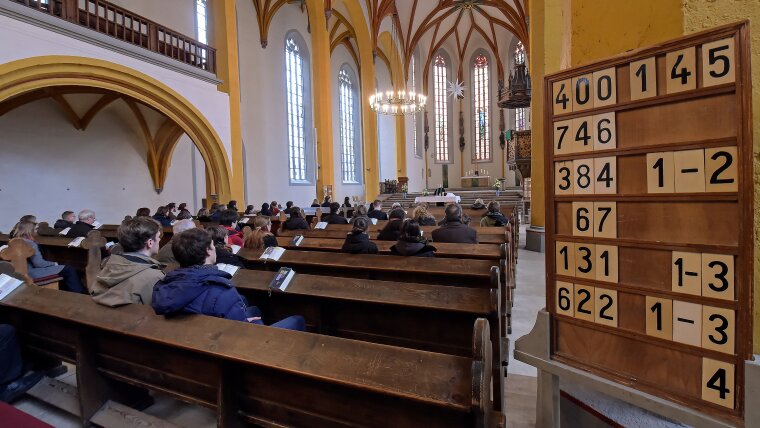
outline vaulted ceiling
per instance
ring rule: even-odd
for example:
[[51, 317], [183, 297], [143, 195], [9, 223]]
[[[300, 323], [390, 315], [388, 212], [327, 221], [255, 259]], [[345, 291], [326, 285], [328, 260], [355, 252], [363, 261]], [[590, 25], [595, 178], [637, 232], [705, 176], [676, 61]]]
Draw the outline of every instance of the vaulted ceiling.
[[[443, 45], [453, 46], [459, 67], [456, 75], [461, 78], [464, 56], [476, 39], [484, 40], [490, 50], [496, 57], [498, 79], [503, 81], [505, 72], [504, 61], [498, 55], [514, 36], [528, 49], [528, 20], [526, 4], [527, 0], [342, 0], [360, 2], [365, 12], [375, 54], [387, 63], [391, 53], [382, 51], [379, 47], [380, 35], [392, 28], [392, 22], [396, 23], [398, 42], [397, 49], [404, 65], [404, 74], [406, 74], [413, 54], [419, 46], [427, 54], [420, 59], [425, 75], [428, 71], [434, 55]], [[327, 16], [332, 49], [343, 43], [352, 55], [357, 58], [358, 54], [355, 44], [355, 25], [341, 11], [340, 1], [326, 0], [324, 12]], [[286, 4], [298, 4], [305, 11], [305, 0], [252, 0], [256, 8], [262, 46], [266, 47], [268, 29], [277, 11]]]

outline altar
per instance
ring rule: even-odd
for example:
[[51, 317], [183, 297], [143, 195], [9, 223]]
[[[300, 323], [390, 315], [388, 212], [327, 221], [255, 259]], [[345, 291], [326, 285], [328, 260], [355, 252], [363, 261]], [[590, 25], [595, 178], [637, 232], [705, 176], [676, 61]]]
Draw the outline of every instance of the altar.
[[476, 187], [490, 187], [491, 183], [490, 182], [490, 176], [485, 176], [475, 175], [473, 176], [469, 176], [461, 177], [461, 187], [467, 188]]

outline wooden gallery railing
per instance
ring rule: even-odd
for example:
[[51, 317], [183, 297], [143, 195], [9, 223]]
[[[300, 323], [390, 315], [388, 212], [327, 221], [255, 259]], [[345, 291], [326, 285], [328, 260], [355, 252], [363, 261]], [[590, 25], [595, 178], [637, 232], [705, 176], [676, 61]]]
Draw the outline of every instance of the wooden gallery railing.
[[211, 47], [122, 8], [103, 0], [9, 0], [86, 27], [131, 44], [136, 45], [212, 73], [216, 73], [216, 50]]

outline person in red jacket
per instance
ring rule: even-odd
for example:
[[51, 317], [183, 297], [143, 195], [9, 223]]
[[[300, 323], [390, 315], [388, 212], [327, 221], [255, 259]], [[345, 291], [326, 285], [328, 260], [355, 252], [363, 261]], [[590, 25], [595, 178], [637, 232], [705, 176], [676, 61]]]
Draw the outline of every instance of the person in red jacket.
[[241, 232], [237, 230], [238, 214], [236, 211], [230, 210], [225, 210], [220, 214], [219, 219], [219, 224], [224, 227], [228, 231], [229, 237], [229, 244], [233, 245], [237, 245], [242, 247], [244, 244], [243, 240], [243, 236]]

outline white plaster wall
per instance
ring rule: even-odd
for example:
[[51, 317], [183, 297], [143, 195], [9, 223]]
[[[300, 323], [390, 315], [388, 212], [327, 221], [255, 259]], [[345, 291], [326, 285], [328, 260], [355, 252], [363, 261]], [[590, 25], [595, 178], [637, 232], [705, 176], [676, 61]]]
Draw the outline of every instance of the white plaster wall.
[[[311, 38], [307, 30], [307, 15], [296, 5], [285, 4], [275, 16], [269, 31], [267, 49], [262, 49], [253, 1], [248, 0], [237, 0], [241, 94], [241, 115], [243, 139], [246, 150], [246, 164], [248, 181], [247, 202], [258, 207], [264, 202], [276, 200], [282, 204], [289, 199], [301, 206], [309, 206], [316, 195], [316, 184], [306, 185], [289, 185], [288, 147], [284, 43], [286, 34], [291, 30], [297, 30], [305, 41], [310, 55], [311, 51]], [[306, 126], [306, 132], [313, 132], [313, 123]]]
[[111, 3], [142, 16], [170, 29], [192, 38], [196, 40], [195, 0], [109, 0]]
[[[173, 202], [188, 202], [192, 207], [199, 206], [200, 199], [193, 199], [192, 148], [189, 138], [184, 136], [175, 150], [163, 192], [159, 195], [155, 191], [145, 160], [146, 151], [142, 135], [127, 108], [122, 102], [114, 102], [97, 115], [86, 131], [76, 130], [64, 117], [59, 107], [47, 99], [25, 105], [0, 117], [0, 129], [3, 134], [0, 167], [0, 230], [7, 232], [23, 214], [36, 214], [39, 221], [55, 221], [64, 210], [78, 211], [85, 208], [93, 209], [102, 223], [119, 223], [125, 215], [133, 215], [137, 208], [145, 206], [154, 211], [158, 206]], [[45, 118], [44, 126], [40, 126], [40, 118]]]
[[[378, 130], [378, 142], [380, 181], [397, 179], [398, 175], [396, 165], [396, 145], [395, 116], [379, 114], [377, 122]], [[382, 60], [378, 59], [375, 62], [377, 86], [378, 91], [385, 91], [392, 88], [390, 73]]]
[[[358, 91], [355, 100], [359, 105], [357, 111], [361, 116], [361, 104], [366, 99], [361, 92], [360, 76], [357, 65], [345, 46], [341, 44], [333, 52], [331, 56], [331, 89], [332, 105], [333, 155], [335, 161], [334, 174], [334, 189], [333, 194], [336, 200], [343, 201], [344, 197], [358, 196], [362, 201], [364, 194], [364, 169], [362, 164], [356, 174], [361, 177], [362, 183], [354, 184], [343, 183], [342, 176], [342, 150], [340, 128], [340, 92], [338, 74], [342, 65], [347, 64], [351, 67], [355, 80], [354, 84]], [[358, 126], [357, 132], [358, 138], [362, 139], [362, 121], [360, 116], [356, 122]], [[356, 156], [362, 159], [362, 153], [356, 153]]]
[[128, 67], [155, 78], [170, 87], [198, 109], [216, 131], [224, 145], [228, 158], [230, 154], [230, 129], [229, 96], [217, 90], [215, 85], [181, 73], [69, 37], [0, 15], [0, 40], [23, 40], [23, 49], [19, 49], [16, 43], [0, 43], [0, 64], [16, 60], [40, 56], [53, 55], [79, 56], [104, 60]]
[[[424, 126], [424, 112], [415, 113], [416, 119], [416, 128], [413, 126], [414, 122], [411, 115], [405, 116], [405, 143], [407, 176], [409, 179], [409, 192], [418, 192], [423, 190], [425, 186], [424, 138], [423, 128]], [[416, 90], [421, 93], [423, 81], [420, 60], [423, 56], [418, 53], [416, 59]], [[414, 147], [414, 134], [417, 133], [417, 143], [420, 148], [421, 157], [417, 157]], [[407, 83], [408, 90], [412, 89], [411, 80], [411, 68], [408, 73], [409, 79]]]

